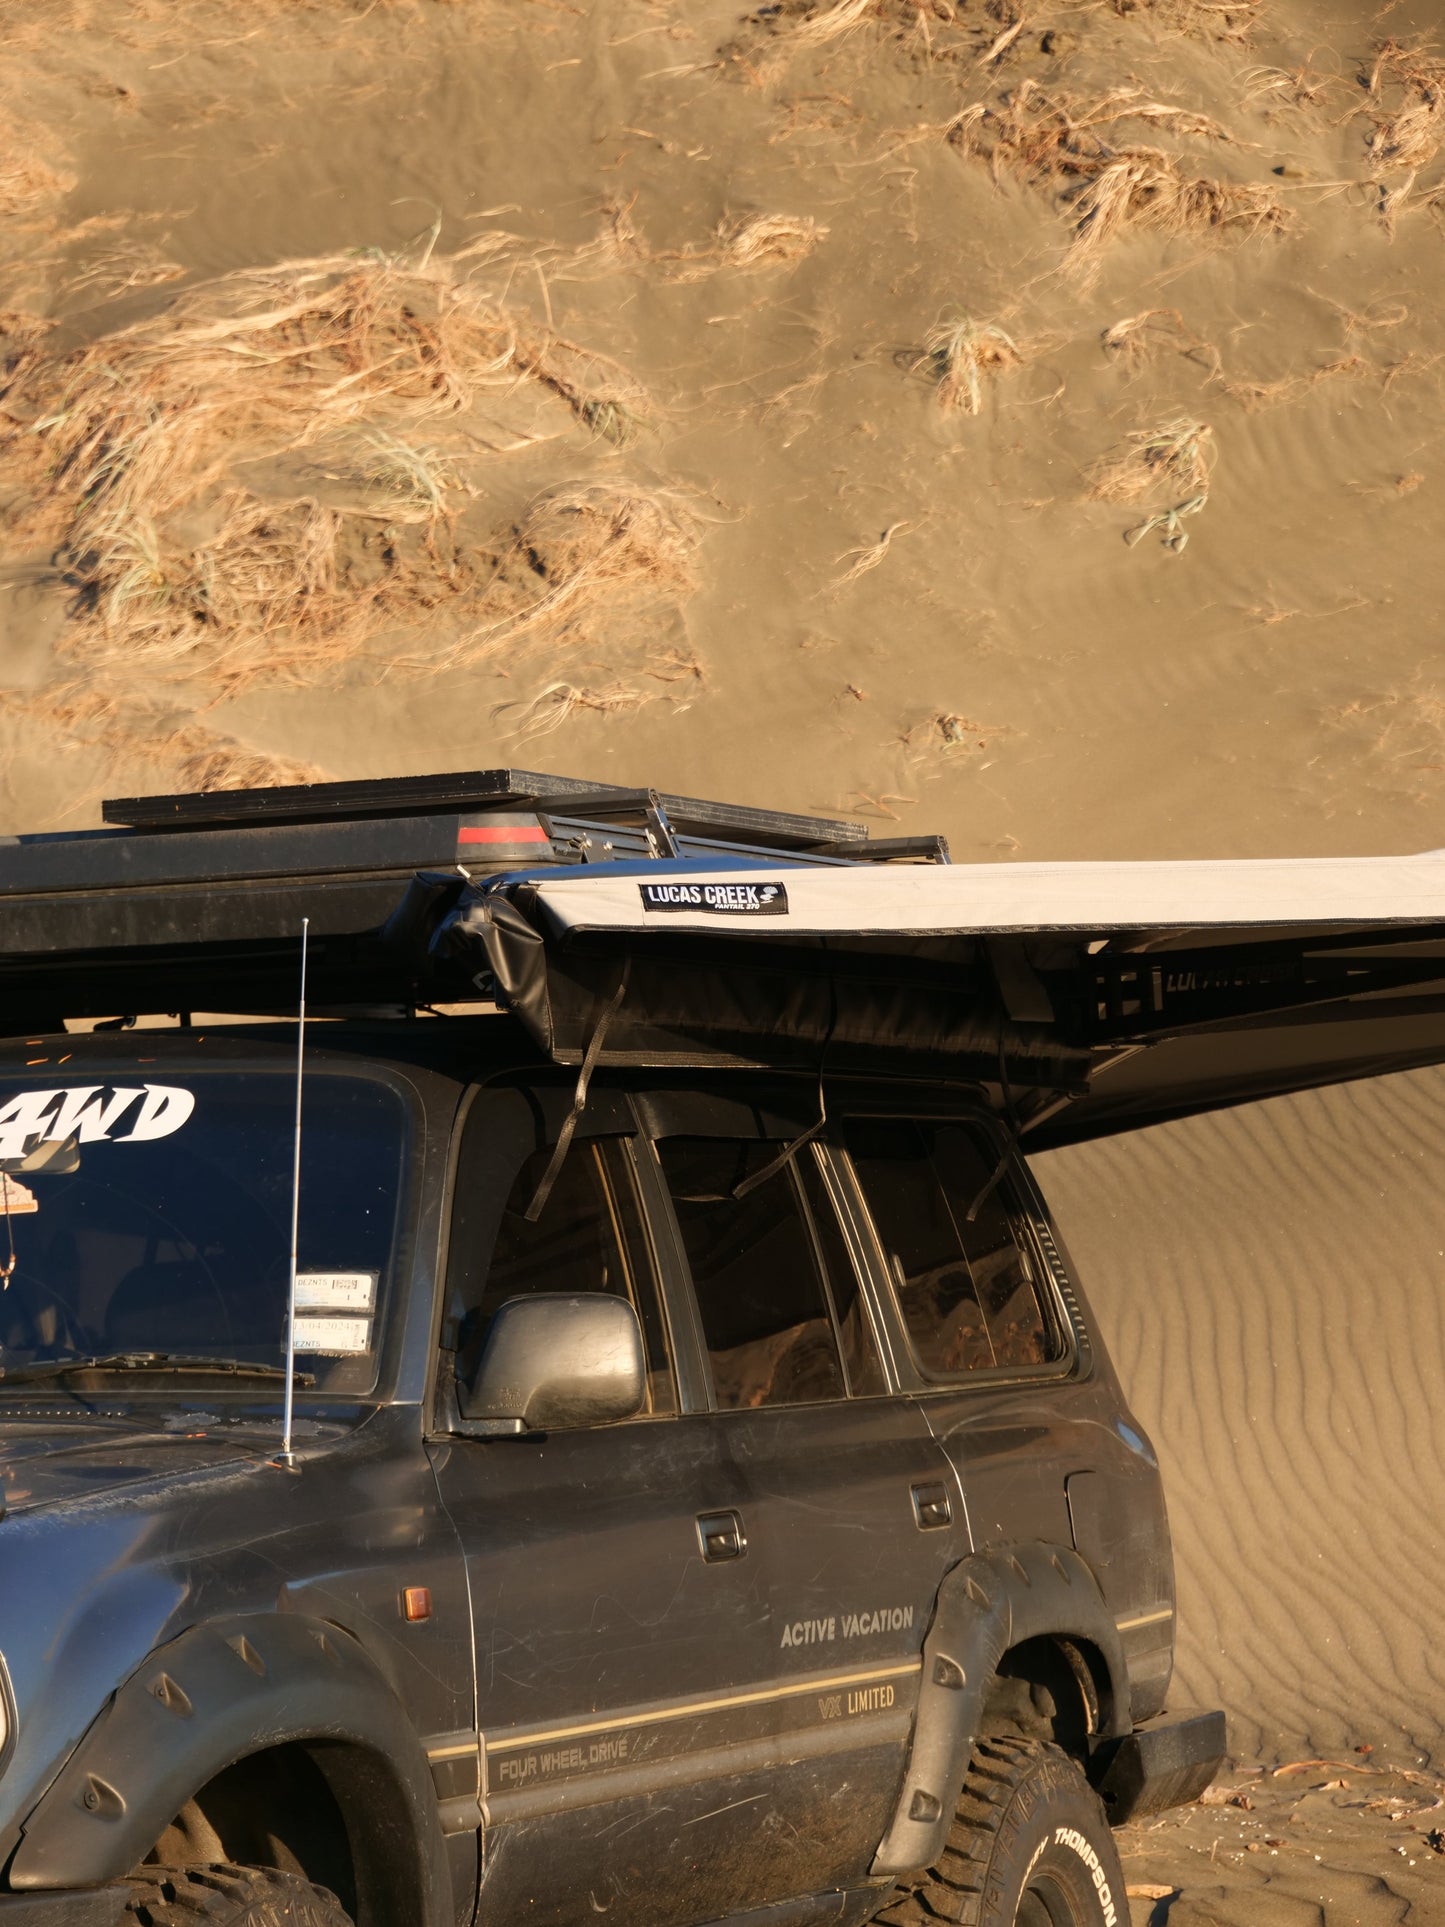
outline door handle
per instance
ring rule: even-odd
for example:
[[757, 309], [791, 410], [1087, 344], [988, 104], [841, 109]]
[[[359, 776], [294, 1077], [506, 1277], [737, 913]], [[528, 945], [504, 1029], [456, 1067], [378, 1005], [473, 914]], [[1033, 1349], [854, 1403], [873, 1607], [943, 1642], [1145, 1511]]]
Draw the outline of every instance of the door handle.
[[921, 1530], [931, 1530], [946, 1527], [952, 1523], [951, 1501], [944, 1485], [940, 1483], [916, 1483], [910, 1488], [915, 1521]]
[[704, 1560], [713, 1563], [735, 1560], [746, 1555], [748, 1541], [741, 1517], [736, 1511], [729, 1510], [701, 1515], [696, 1520], [698, 1536]]

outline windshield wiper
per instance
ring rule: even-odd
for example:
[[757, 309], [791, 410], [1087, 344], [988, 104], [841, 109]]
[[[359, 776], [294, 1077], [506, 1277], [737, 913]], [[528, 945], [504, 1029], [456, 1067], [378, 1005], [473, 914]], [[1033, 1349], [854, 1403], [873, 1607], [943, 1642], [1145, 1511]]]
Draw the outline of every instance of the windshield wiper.
[[[150, 1351], [131, 1351], [100, 1355], [78, 1355], [57, 1360], [36, 1361], [16, 1367], [0, 1367], [0, 1387], [87, 1371], [114, 1372], [139, 1371], [181, 1372], [202, 1370], [235, 1376], [285, 1381], [286, 1373], [283, 1366], [239, 1361], [232, 1358]], [[293, 1374], [293, 1383], [305, 1389], [317, 1383], [313, 1374], [298, 1371]]]

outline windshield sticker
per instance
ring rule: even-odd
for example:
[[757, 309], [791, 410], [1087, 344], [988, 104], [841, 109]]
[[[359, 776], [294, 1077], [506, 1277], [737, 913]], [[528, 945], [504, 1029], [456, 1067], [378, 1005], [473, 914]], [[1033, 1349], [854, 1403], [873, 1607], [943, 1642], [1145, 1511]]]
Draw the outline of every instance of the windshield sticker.
[[0, 1105], [0, 1159], [20, 1158], [39, 1141], [75, 1138], [79, 1143], [152, 1141], [172, 1135], [184, 1126], [195, 1110], [195, 1093], [183, 1088], [148, 1083], [140, 1086], [84, 1086], [26, 1091]]
[[0, 1215], [13, 1216], [38, 1212], [39, 1207], [36, 1195], [16, 1179], [0, 1171]]
[[299, 1308], [315, 1310], [368, 1312], [373, 1309], [378, 1276], [377, 1272], [297, 1272], [295, 1305]]
[[643, 910], [647, 912], [697, 912], [714, 915], [784, 916], [789, 913], [786, 886], [775, 883], [644, 883], [639, 886]]
[[365, 1317], [297, 1316], [294, 1326], [294, 1343], [297, 1354], [304, 1352], [338, 1356], [366, 1353], [370, 1348], [370, 1319]]

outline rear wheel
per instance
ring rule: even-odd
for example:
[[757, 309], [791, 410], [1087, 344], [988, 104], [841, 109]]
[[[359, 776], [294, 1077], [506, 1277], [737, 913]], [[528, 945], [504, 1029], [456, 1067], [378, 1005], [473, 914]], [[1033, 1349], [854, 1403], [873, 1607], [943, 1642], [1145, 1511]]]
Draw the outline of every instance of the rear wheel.
[[936, 1865], [880, 1916], [894, 1927], [923, 1927], [940, 1920], [971, 1927], [1127, 1927], [1128, 1912], [1121, 1864], [1102, 1805], [1075, 1763], [1055, 1745], [1020, 1738], [998, 1737], [978, 1742], [943, 1853]]
[[119, 1927], [354, 1927], [350, 1916], [330, 1892], [292, 1875], [271, 1869], [220, 1865], [159, 1870], [132, 1882], [132, 1894]]

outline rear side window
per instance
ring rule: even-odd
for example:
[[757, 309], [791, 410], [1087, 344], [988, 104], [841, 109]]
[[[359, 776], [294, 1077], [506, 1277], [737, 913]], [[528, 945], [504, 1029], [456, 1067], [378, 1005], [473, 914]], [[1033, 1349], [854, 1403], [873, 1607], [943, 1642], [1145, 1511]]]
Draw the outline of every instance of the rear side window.
[[978, 1202], [997, 1165], [997, 1153], [974, 1129], [960, 1123], [889, 1119], [854, 1120], [845, 1126], [845, 1139], [884, 1253], [911, 1346], [924, 1374], [946, 1379], [975, 1371], [1048, 1365], [1064, 1357], [1064, 1336], [1039, 1285], [1038, 1266], [1005, 1179]]
[[678, 1136], [659, 1141], [657, 1151], [672, 1197], [692, 1276], [719, 1408], [744, 1409], [838, 1399], [846, 1395], [841, 1356], [816, 1244], [791, 1160], [738, 1197], [738, 1189], [760, 1174], [779, 1155], [776, 1143]]

